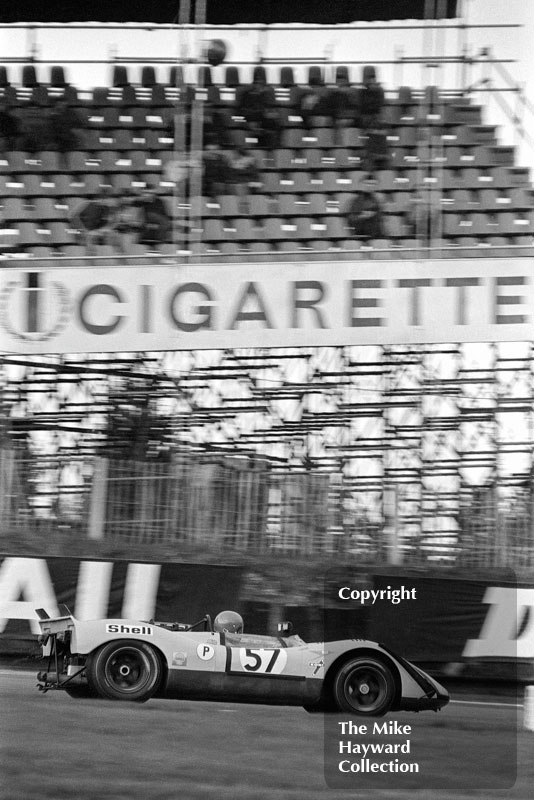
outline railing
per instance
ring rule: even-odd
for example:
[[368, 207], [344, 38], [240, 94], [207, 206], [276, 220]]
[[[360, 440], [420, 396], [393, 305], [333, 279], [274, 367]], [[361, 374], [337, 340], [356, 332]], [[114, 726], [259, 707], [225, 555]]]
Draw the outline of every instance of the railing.
[[534, 564], [534, 496], [530, 487], [516, 490], [514, 496], [498, 497], [496, 492], [469, 491], [459, 498], [461, 510], [453, 530], [421, 532], [421, 528], [390, 513], [400, 487], [390, 487], [386, 508], [379, 512], [366, 506], [364, 495], [352, 489], [341, 474], [316, 471], [282, 471], [260, 461], [225, 456], [175, 455], [169, 460], [147, 462], [94, 458], [83, 464], [65, 464], [43, 469], [14, 450], [0, 449], [0, 546], [6, 549], [29, 543], [33, 551], [49, 547], [57, 534], [65, 534], [85, 543], [85, 551], [101, 546], [132, 548], [143, 546], [155, 557], [171, 548], [174, 553], [283, 555], [372, 564], [403, 564], [407, 566], [454, 566], [532, 568]]

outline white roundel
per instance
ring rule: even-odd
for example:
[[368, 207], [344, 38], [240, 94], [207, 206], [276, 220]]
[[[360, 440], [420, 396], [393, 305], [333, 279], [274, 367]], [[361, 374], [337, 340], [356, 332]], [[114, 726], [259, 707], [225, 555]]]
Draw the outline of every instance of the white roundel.
[[251, 673], [274, 674], [279, 674], [283, 672], [287, 662], [287, 652], [283, 649], [277, 649], [261, 648], [257, 649], [253, 648], [240, 648], [239, 653], [240, 663], [243, 671]]
[[197, 654], [200, 659], [205, 661], [209, 661], [214, 657], [215, 653], [214, 647], [209, 644], [205, 643], [197, 645]]

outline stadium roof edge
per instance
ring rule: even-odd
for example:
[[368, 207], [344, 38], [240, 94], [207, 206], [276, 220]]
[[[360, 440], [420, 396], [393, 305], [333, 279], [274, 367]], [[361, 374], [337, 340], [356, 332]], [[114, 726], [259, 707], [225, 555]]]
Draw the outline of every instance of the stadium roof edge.
[[366, 30], [370, 28], [381, 29], [386, 28], [390, 30], [396, 27], [429, 29], [429, 27], [470, 29], [471, 28], [499, 28], [522, 27], [522, 23], [476, 24], [467, 24], [457, 19], [443, 19], [423, 20], [415, 18], [411, 19], [374, 20], [369, 22], [344, 22], [327, 24], [294, 22], [290, 23], [240, 23], [216, 24], [208, 23], [197, 25], [190, 23], [183, 25], [176, 23], [160, 23], [148, 21], [122, 22], [80, 21], [63, 22], [59, 21], [40, 21], [4, 22], [0, 21], [0, 28], [30, 28], [36, 26], [46, 28], [120, 28], [170, 30], [181, 28], [195, 29], [199, 28], [217, 31], [240, 28], [245, 30], [270, 29], [281, 29], [285, 30], [289, 28], [321, 30], [340, 29]]

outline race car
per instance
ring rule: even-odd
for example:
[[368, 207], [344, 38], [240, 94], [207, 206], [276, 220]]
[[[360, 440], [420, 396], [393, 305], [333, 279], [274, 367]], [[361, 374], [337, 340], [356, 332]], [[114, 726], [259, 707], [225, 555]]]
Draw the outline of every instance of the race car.
[[63, 690], [73, 697], [95, 697], [142, 702], [154, 697], [303, 706], [307, 711], [343, 712], [358, 716], [381, 716], [390, 711], [440, 710], [449, 700], [448, 691], [433, 678], [383, 645], [362, 639], [307, 643], [293, 633], [291, 623], [280, 623], [277, 636], [244, 633], [242, 616], [232, 611], [220, 612], [212, 623], [209, 614], [193, 624], [117, 619], [78, 620], [63, 606], [58, 617], [52, 619], [43, 608], [36, 610], [41, 630], [39, 640], [48, 659], [48, 670], [37, 674], [40, 691]]

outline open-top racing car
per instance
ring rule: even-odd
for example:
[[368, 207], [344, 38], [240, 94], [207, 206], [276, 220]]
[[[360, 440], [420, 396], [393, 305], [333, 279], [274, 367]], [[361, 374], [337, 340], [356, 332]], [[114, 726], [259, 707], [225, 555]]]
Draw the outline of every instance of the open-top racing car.
[[40, 691], [63, 690], [75, 697], [97, 697], [143, 702], [152, 697], [304, 706], [307, 711], [341, 711], [356, 715], [380, 716], [395, 710], [421, 711], [427, 709], [438, 710], [449, 702], [448, 691], [425, 672], [378, 643], [358, 639], [313, 643], [306, 643], [291, 631], [291, 623], [281, 623], [277, 636], [244, 633], [241, 615], [231, 611], [221, 612], [213, 621], [207, 615], [194, 624], [116, 619], [78, 620], [63, 606], [58, 617], [52, 618], [42, 609], [37, 610], [41, 631], [40, 642], [49, 661], [48, 670], [37, 675]]

